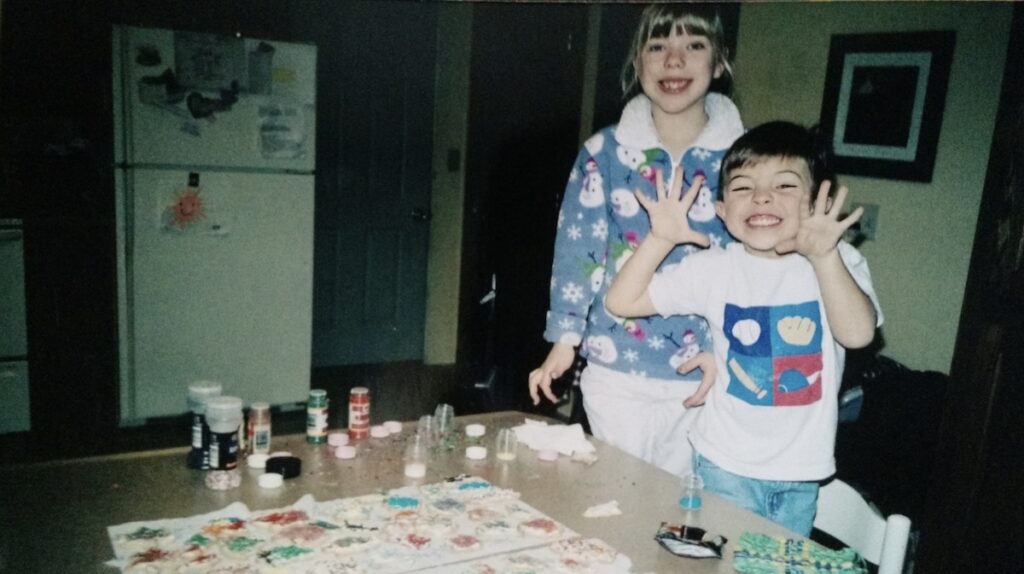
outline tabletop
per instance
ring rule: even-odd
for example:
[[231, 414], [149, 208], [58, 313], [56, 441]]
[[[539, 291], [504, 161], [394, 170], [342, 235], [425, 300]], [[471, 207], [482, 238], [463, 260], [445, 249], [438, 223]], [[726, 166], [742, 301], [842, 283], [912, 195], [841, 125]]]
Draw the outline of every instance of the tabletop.
[[[0, 572], [115, 572], [103, 563], [114, 558], [106, 527], [133, 521], [185, 517], [218, 510], [234, 502], [244, 502], [252, 511], [290, 505], [307, 493], [321, 501], [362, 495], [408, 485], [436, 482], [462, 473], [484, 478], [495, 485], [519, 492], [522, 500], [584, 536], [601, 538], [633, 561], [633, 572], [733, 573], [732, 551], [744, 530], [794, 538], [796, 534], [707, 492], [701, 510], [687, 511], [678, 506], [681, 490], [679, 478], [589, 436], [596, 449], [597, 461], [589, 465], [562, 457], [553, 462], [542, 461], [522, 443], [515, 461], [497, 461], [492, 454], [479, 462], [464, 457], [464, 444], [441, 450], [431, 460], [424, 479], [405, 478], [402, 457], [406, 441], [415, 431], [415, 422], [406, 422], [402, 434], [383, 439], [368, 439], [358, 444], [359, 454], [352, 460], [337, 460], [328, 446], [307, 444], [303, 435], [273, 437], [272, 450], [287, 450], [302, 459], [302, 474], [274, 490], [260, 489], [256, 482], [257, 471], [244, 468], [242, 486], [229, 491], [213, 491], [204, 486], [204, 471], [189, 470], [184, 463], [188, 447], [0, 468]], [[729, 539], [721, 560], [699, 560], [676, 557], [660, 547], [653, 537], [662, 522], [699, 526]], [[469, 423], [483, 423], [488, 431], [482, 442], [492, 441], [499, 427], [521, 425], [529, 414], [509, 411], [457, 417], [458, 429]], [[618, 502], [622, 515], [597, 518], [583, 517], [586, 508], [614, 500]]]

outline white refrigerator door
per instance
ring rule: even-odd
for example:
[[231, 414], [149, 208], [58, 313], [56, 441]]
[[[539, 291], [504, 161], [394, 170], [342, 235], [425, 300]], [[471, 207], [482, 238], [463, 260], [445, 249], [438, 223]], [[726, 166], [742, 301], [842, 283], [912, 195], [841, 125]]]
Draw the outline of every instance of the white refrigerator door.
[[118, 170], [119, 248], [121, 323], [121, 424], [131, 424], [145, 418], [185, 412], [187, 384], [201, 379], [223, 382], [225, 394], [241, 397], [246, 403], [263, 400], [275, 404], [303, 401], [309, 388], [311, 357], [313, 224], [314, 188], [312, 175], [212, 171], [200, 173], [197, 209], [202, 213], [186, 223], [175, 219], [175, 207], [188, 193], [188, 171], [145, 169]]
[[[312, 172], [315, 158], [315, 121], [316, 47], [310, 45], [182, 33], [169, 30], [120, 27], [114, 28], [115, 160], [120, 164], [152, 166], [196, 165]], [[236, 101], [220, 90], [229, 88], [233, 80], [240, 83]]]

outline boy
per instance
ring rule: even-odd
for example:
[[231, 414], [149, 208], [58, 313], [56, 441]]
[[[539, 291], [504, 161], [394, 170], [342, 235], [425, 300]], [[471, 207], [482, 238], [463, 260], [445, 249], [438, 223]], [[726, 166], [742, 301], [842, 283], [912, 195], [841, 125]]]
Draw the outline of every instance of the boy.
[[[852, 246], [840, 241], [842, 234], [861, 217], [861, 208], [842, 220], [838, 217], [848, 190], [840, 188], [834, 199], [829, 197], [832, 177], [827, 146], [806, 128], [787, 122], [770, 122], [751, 130], [735, 142], [721, 162], [721, 193], [714, 209], [736, 241], [725, 248], [706, 249], [655, 275], [658, 264], [677, 243], [709, 244], [707, 237], [690, 229], [685, 215], [703, 181], [698, 175], [684, 197], [678, 171], [668, 191], [659, 177], [657, 200], [635, 194], [651, 218], [652, 230], [615, 279], [606, 299], [607, 310], [621, 317], [690, 313], [703, 315], [711, 326], [718, 376], [689, 435], [696, 452], [695, 469], [709, 490], [804, 535], [810, 534], [816, 507], [818, 482], [834, 473], [833, 449], [837, 418], [837, 396], [846, 349], [869, 345], [881, 318], [866, 262]], [[811, 208], [811, 194], [819, 190]]]

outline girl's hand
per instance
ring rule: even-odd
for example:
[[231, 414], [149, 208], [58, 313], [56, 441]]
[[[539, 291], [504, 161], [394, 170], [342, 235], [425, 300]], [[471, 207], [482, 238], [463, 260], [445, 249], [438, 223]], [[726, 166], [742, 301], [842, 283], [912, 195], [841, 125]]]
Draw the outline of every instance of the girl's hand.
[[540, 402], [540, 392], [553, 403], [557, 403], [558, 399], [551, 390], [551, 383], [563, 375], [572, 365], [575, 358], [575, 348], [571, 345], [560, 343], [555, 343], [542, 365], [530, 372], [528, 379], [530, 396], [535, 406]]
[[662, 170], [656, 170], [656, 178], [657, 198], [652, 200], [642, 193], [639, 188], [635, 190], [635, 195], [643, 208], [647, 211], [651, 224], [651, 235], [659, 239], [675, 244], [690, 243], [705, 247], [710, 244], [708, 236], [690, 229], [687, 213], [694, 202], [704, 180], [703, 176], [696, 176], [689, 190], [683, 195], [681, 169], [675, 168], [671, 189], [665, 187]]
[[776, 247], [776, 251], [780, 254], [790, 253], [795, 251], [813, 261], [833, 253], [840, 238], [862, 216], [863, 208], [859, 207], [842, 220], [838, 217], [849, 190], [844, 186], [840, 187], [834, 200], [830, 200], [828, 196], [830, 182], [822, 182], [812, 211], [810, 207], [810, 194], [805, 195], [801, 201], [800, 210], [800, 226], [796, 237], [780, 242]]

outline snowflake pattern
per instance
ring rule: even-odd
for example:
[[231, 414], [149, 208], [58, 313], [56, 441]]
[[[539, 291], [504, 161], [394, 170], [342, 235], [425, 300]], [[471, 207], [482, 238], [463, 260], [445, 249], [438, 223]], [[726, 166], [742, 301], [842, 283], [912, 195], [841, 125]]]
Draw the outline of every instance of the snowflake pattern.
[[712, 155], [712, 151], [701, 148], [694, 148], [693, 155], [698, 158], [702, 161], [706, 161]]
[[608, 224], [606, 219], [601, 219], [591, 225], [592, 232], [591, 233], [592, 237], [599, 239], [603, 241], [607, 239], [608, 231]]
[[721, 245], [722, 238], [715, 234], [709, 234], [710, 244], [714, 247], [720, 247]]
[[559, 322], [559, 326], [562, 330], [567, 331], [571, 331], [574, 325], [574, 321], [567, 317], [564, 317]]
[[579, 303], [583, 296], [583, 287], [572, 282], [568, 282], [562, 289], [562, 293], [563, 299], [574, 304]]
[[633, 349], [629, 349], [624, 352], [623, 356], [626, 361], [633, 363], [639, 360], [639, 353]]
[[664, 339], [657, 336], [652, 336], [648, 341], [648, 345], [651, 349], [656, 350], [661, 350], [664, 346]]
[[569, 176], [569, 182], [575, 182], [579, 180], [580, 174], [578, 169], [572, 169]]
[[717, 173], [720, 172], [721, 166], [721, 159], [719, 159], [711, 163], [711, 167], [713, 171], [713, 172]]
[[580, 239], [582, 235], [582, 231], [580, 227], [576, 225], [571, 225], [568, 229], [567, 233], [570, 239], [575, 240], [573, 241]]
[[556, 227], [560, 229], [565, 219], [564, 211], [560, 210], [559, 210], [557, 223]]

